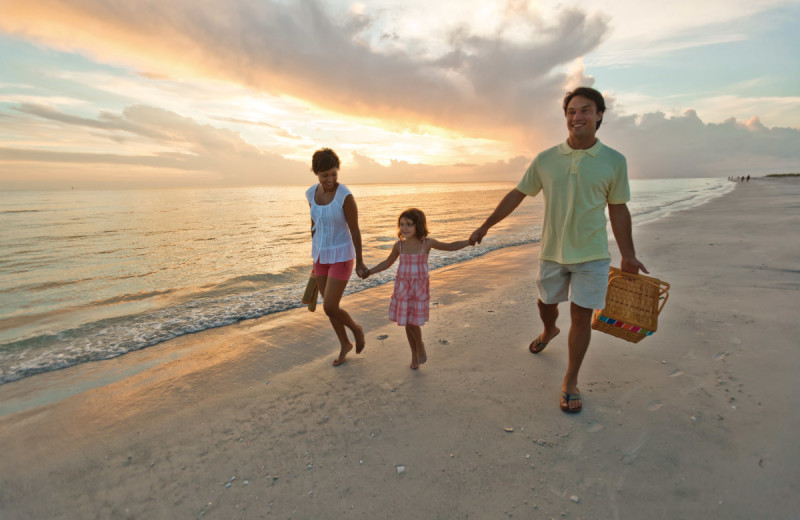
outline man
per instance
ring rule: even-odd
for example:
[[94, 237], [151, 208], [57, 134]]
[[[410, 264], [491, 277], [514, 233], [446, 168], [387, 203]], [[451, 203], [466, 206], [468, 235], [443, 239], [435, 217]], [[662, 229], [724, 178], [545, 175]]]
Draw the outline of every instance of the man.
[[560, 407], [565, 412], [576, 413], [583, 408], [578, 386], [578, 374], [589, 345], [593, 310], [604, 308], [610, 261], [604, 209], [607, 205], [613, 233], [621, 254], [621, 270], [633, 273], [648, 272], [635, 255], [631, 229], [631, 217], [626, 202], [630, 199], [626, 161], [623, 155], [601, 143], [596, 137], [606, 107], [601, 93], [588, 87], [581, 87], [567, 94], [563, 102], [568, 132], [567, 141], [540, 153], [534, 160], [517, 186], [506, 195], [486, 221], [471, 234], [470, 244], [480, 243], [490, 228], [512, 213], [525, 198], [543, 192], [545, 207], [537, 288], [539, 292], [538, 307], [544, 330], [529, 346], [530, 353], [539, 354], [560, 331], [556, 326], [559, 302], [570, 300], [571, 323], [568, 339], [569, 359], [561, 390]]

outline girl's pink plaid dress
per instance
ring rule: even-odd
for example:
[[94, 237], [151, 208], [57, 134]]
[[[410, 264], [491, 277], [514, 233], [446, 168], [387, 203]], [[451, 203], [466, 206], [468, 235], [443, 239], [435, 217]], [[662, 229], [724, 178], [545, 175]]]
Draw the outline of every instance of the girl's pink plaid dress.
[[[429, 318], [429, 305], [430, 299], [428, 269], [428, 254], [402, 254], [402, 241], [399, 241], [400, 254], [394, 289], [391, 299], [388, 316], [390, 320], [397, 322], [398, 326], [413, 325], [422, 326]], [[421, 246], [425, 249], [425, 239]]]

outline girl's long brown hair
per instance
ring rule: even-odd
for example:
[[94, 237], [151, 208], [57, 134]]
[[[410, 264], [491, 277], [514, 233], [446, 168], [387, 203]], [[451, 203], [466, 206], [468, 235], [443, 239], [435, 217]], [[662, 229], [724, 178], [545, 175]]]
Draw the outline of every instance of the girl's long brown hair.
[[428, 236], [428, 231], [426, 221], [426, 216], [422, 210], [415, 208], [409, 208], [401, 213], [398, 218], [398, 237], [402, 238], [402, 235], [399, 230], [400, 219], [405, 218], [411, 221], [415, 226], [416, 238], [422, 239]]

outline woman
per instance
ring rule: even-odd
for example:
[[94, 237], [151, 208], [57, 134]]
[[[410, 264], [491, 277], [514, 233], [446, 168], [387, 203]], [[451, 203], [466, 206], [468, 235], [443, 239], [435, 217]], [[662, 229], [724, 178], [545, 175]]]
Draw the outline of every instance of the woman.
[[312, 158], [312, 170], [320, 182], [307, 190], [306, 196], [310, 206], [312, 242], [312, 257], [314, 261], [314, 273], [319, 290], [323, 297], [323, 307], [340, 342], [340, 353], [333, 365], [338, 366], [345, 362], [345, 357], [353, 347], [347, 336], [346, 328], [350, 329], [355, 337], [356, 354], [363, 352], [365, 339], [363, 330], [339, 304], [352, 272], [354, 263], [359, 277], [363, 277], [367, 270], [362, 259], [362, 248], [357, 206], [353, 196], [347, 187], [337, 182], [340, 160], [333, 150], [326, 148], [316, 151]]

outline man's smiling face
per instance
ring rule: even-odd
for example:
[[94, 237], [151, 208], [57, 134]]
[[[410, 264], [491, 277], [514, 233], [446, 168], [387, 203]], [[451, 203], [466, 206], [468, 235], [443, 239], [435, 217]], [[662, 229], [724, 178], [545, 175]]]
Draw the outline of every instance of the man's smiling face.
[[596, 103], [592, 100], [583, 96], [579, 95], [572, 98], [567, 106], [566, 115], [567, 125], [570, 139], [570, 143], [578, 143], [593, 140], [596, 132], [598, 123], [602, 118], [603, 113], [597, 111]]

